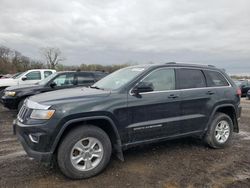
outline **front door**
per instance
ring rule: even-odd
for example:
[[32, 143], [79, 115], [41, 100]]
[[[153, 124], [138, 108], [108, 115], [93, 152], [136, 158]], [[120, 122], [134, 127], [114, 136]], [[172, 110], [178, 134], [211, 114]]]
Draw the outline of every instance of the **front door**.
[[154, 91], [146, 92], [142, 92], [137, 95], [133, 95], [133, 88], [128, 95], [128, 118], [130, 123], [127, 128], [129, 133], [130, 138], [130, 142], [134, 142], [153, 139], [157, 138], [161, 138], [177, 134], [179, 130], [178, 116], [180, 115], [180, 91], [176, 91], [175, 72], [174, 68], [161, 68], [153, 71], [146, 76], [139, 82], [135, 85], [139, 85], [143, 82], [151, 85]]
[[28, 84], [34, 84], [40, 81], [41, 79], [42, 81], [42, 76], [40, 71], [32, 71], [30, 72], [23, 76], [25, 76], [25, 79], [21, 79], [24, 77], [22, 76], [19, 80], [19, 85]]

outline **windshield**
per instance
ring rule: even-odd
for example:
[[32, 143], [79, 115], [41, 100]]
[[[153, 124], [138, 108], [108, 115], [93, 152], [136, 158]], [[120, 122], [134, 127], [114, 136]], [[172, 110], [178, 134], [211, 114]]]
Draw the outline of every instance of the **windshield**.
[[95, 83], [92, 87], [98, 88], [102, 89], [113, 90], [120, 88], [131, 81], [133, 79], [138, 75], [146, 69], [143, 67], [127, 67], [129, 68], [124, 68], [117, 71], [105, 77], [99, 81]]
[[17, 79], [21, 77], [25, 74], [27, 73], [27, 71], [22, 73], [21, 73], [14, 78], [13, 76], [13, 79]]
[[57, 76], [57, 73], [54, 73], [50, 75], [49, 76], [42, 80], [37, 83], [39, 85], [45, 85], [52, 79], [56, 76]]
[[24, 72], [19, 72], [15, 74], [11, 77], [14, 79], [16, 78]]

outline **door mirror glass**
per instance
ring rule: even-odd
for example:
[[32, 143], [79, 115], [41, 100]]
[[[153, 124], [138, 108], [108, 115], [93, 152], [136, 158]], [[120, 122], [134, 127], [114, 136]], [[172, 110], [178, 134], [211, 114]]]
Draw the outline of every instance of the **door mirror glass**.
[[23, 81], [27, 80], [27, 78], [28, 77], [24, 76], [20, 79]]
[[136, 95], [140, 93], [150, 92], [154, 91], [153, 84], [150, 82], [140, 82], [133, 90], [132, 92]]

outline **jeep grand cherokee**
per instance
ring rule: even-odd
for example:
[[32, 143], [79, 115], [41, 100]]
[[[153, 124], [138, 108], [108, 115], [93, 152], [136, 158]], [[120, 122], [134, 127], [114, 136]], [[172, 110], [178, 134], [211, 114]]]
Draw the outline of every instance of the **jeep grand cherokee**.
[[63, 174], [72, 179], [78, 179], [91, 177], [99, 173], [108, 165], [112, 151], [123, 161], [123, 150], [133, 146], [188, 136], [198, 136], [206, 142], [211, 148], [222, 148], [230, 144], [233, 132], [239, 132], [238, 121], [241, 112], [240, 101], [240, 91], [226, 73], [212, 66], [168, 63], [164, 64], [141, 65], [124, 68], [117, 71], [97, 82], [91, 88], [76, 88], [50, 92], [33, 96], [25, 101], [14, 124], [14, 129], [25, 150], [29, 156], [44, 162], [56, 161]]

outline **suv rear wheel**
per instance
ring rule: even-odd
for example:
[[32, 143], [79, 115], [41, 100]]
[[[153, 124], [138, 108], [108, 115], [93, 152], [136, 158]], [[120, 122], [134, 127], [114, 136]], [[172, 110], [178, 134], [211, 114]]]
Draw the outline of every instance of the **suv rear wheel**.
[[107, 165], [110, 159], [112, 148], [110, 140], [107, 134], [101, 129], [94, 126], [89, 125], [77, 128], [70, 132], [64, 139], [60, 145], [58, 149], [57, 159], [59, 167], [64, 175], [70, 178], [75, 179], [81, 179], [91, 177], [96, 175], [102, 171]]
[[230, 117], [227, 115], [223, 113], [216, 113], [211, 125], [205, 137], [205, 141], [210, 147], [215, 148], [223, 148], [230, 144], [231, 138], [232, 140], [233, 128], [233, 123]]

